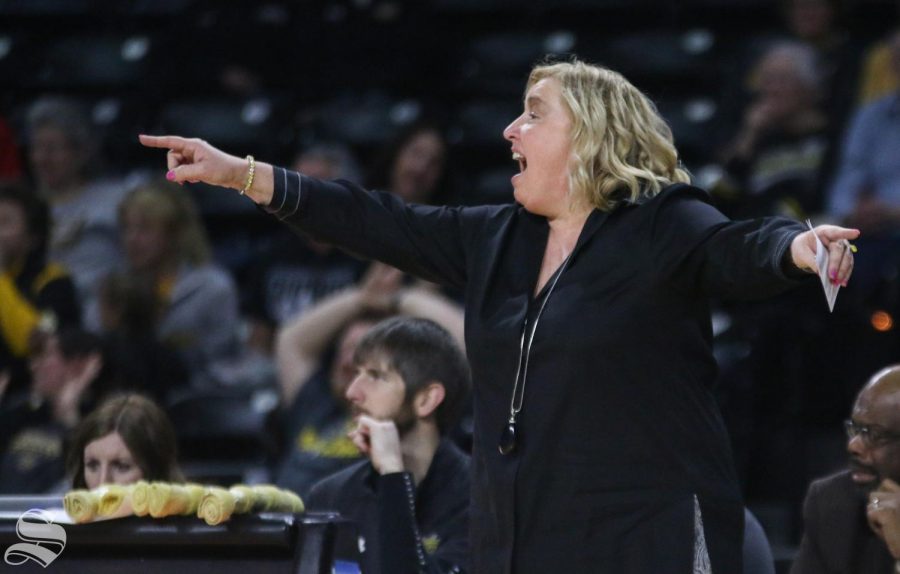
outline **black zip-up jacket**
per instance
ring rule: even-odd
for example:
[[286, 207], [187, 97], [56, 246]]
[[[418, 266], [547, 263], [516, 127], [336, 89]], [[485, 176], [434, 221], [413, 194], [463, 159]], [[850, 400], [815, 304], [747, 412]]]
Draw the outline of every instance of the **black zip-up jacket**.
[[365, 550], [360, 554], [364, 574], [445, 574], [468, 572], [468, 513], [470, 482], [470, 458], [445, 439], [440, 443], [423, 482], [416, 487], [409, 472], [379, 475], [368, 460], [357, 463], [321, 481], [314, 486], [307, 501], [308, 509], [336, 511], [355, 522], [362, 540], [339, 539], [337, 553], [347, 556], [350, 545]]
[[549, 233], [548, 220], [514, 205], [451, 208], [410, 205], [387, 193], [369, 192], [346, 182], [324, 182], [275, 168], [275, 194], [267, 210], [298, 231], [368, 258], [378, 259], [422, 278], [465, 289], [466, 347], [473, 374], [474, 418], [471, 550], [473, 571], [479, 573], [689, 574], [705, 540], [713, 573], [741, 574], [743, 507], [727, 435], [711, 389], [716, 376], [708, 298], [760, 298], [797, 285], [789, 260], [790, 241], [804, 229], [799, 223], [779, 218], [732, 222], [709, 204], [705, 191], [679, 183], [638, 204], [624, 204], [609, 213], [596, 210], [589, 215], [568, 263], [544, 309], [533, 339], [522, 411], [518, 415], [519, 444], [512, 455], [498, 453], [499, 436], [508, 419], [524, 320], [531, 305]]

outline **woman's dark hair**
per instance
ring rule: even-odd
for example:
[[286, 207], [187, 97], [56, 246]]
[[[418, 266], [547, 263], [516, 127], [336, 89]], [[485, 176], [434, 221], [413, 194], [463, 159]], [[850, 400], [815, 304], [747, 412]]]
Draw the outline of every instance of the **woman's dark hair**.
[[9, 202], [17, 205], [23, 210], [28, 231], [34, 241], [32, 252], [44, 258], [46, 254], [51, 226], [51, 217], [48, 205], [31, 190], [20, 184], [2, 184], [0, 188], [0, 202]]
[[395, 163], [403, 150], [419, 135], [425, 133], [435, 133], [444, 144], [445, 160], [443, 170], [434, 188], [424, 202], [432, 204], [442, 204], [452, 194], [450, 176], [450, 171], [447, 161], [450, 151], [445, 132], [440, 123], [432, 119], [423, 118], [412, 122], [401, 128], [381, 149], [375, 156], [368, 171], [366, 186], [371, 189], [390, 191], [391, 179]]
[[129, 335], [144, 335], [155, 331], [160, 311], [160, 303], [155, 288], [154, 282], [140, 273], [113, 273], [105, 278], [100, 285], [100, 293], [101, 303], [115, 313], [115, 325], [110, 326], [104, 325]]
[[177, 465], [177, 440], [173, 426], [163, 410], [152, 400], [137, 394], [126, 394], [107, 399], [78, 425], [71, 441], [66, 459], [66, 471], [73, 479], [73, 488], [87, 488], [84, 476], [84, 450], [89, 443], [113, 433], [118, 433], [142, 472], [144, 480], [176, 482], [184, 480]]

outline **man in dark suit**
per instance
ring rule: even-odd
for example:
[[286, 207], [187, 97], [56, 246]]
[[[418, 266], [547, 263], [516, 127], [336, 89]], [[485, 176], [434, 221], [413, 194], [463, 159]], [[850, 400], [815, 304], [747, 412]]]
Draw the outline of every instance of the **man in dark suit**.
[[875, 532], [867, 520], [867, 506], [878, 508], [878, 495], [887, 485], [900, 480], [900, 364], [876, 373], [860, 392], [854, 405], [851, 418], [845, 423], [849, 439], [847, 447], [850, 458], [849, 470], [816, 481], [810, 486], [804, 505], [805, 530], [798, 555], [791, 570], [791, 574], [888, 574], [900, 570], [900, 565], [895, 563], [882, 537], [883, 531]]

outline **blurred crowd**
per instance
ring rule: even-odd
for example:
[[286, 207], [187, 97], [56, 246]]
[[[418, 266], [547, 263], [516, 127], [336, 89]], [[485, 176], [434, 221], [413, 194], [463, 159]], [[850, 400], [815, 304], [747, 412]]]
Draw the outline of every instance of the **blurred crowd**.
[[[315, 481], [358, 459], [359, 453], [346, 435], [352, 418], [344, 395], [356, 372], [351, 358], [357, 341], [378, 320], [398, 314], [432, 319], [463, 343], [461, 294], [410, 279], [396, 270], [293, 235], [237, 197], [199, 186], [168, 184], [158, 157], [122, 152], [97, 123], [96, 99], [63, 87], [25, 101], [0, 99], [0, 422], [0, 493], [58, 492], [73, 480], [65, 458], [75, 430], [91, 411], [116, 393], [138, 393], [161, 406], [177, 434], [182, 472], [191, 479], [256, 482], [270, 480], [304, 495]], [[845, 463], [843, 426], [859, 389], [873, 371], [900, 358], [900, 144], [900, 5], [890, 30], [848, 29], [851, 14], [868, 8], [834, 0], [785, 0], [771, 7], [771, 25], [728, 51], [724, 73], [712, 72], [717, 110], [713, 126], [699, 121], [699, 139], [672, 117], [677, 144], [686, 141], [685, 163], [723, 212], [738, 219], [775, 214], [860, 228], [855, 273], [831, 314], [817, 285], [762, 303], [717, 304], [712, 321], [721, 371], [718, 395], [730, 431], [746, 498], [772, 536], [790, 544], [798, 541], [800, 504], [809, 481]], [[290, 115], [302, 126], [287, 140], [272, 128], [262, 149], [235, 148], [324, 179], [350, 179], [418, 203], [462, 204], [513, 200], [500, 131], [489, 134], [501, 148], [479, 147], [478, 130], [515, 119], [472, 106], [455, 116], [455, 93], [426, 92], [440, 73], [471, 80], [475, 90], [483, 69], [431, 69], [429, 77], [405, 76], [416, 102], [390, 107], [358, 95], [331, 102], [341, 122], [327, 123], [331, 107], [322, 106], [312, 120], [303, 108]], [[284, 92], [287, 61], [274, 56], [257, 66], [232, 53], [211, 57], [220, 46], [210, 41], [187, 58], [210, 57], [204, 77], [214, 91], [245, 99]], [[400, 3], [321, 4], [322, 27], [364, 8], [377, 34], [392, 35], [394, 18], [412, 26], [417, 10]], [[330, 85], [364, 86], [359, 64], [343, 70], [331, 62], [354, 57], [347, 48], [328, 55]], [[528, 65], [545, 53], [579, 52], [558, 35], [554, 43], [527, 47]], [[200, 107], [187, 109], [191, 123], [135, 122], [134, 130], [203, 125]], [[451, 435], [462, 448], [469, 447], [470, 421], [467, 417]], [[359, 109], [385, 114], [369, 136], [358, 135], [369, 120]], [[493, 64], [517, 57], [512, 43], [498, 45]], [[662, 103], [670, 94], [650, 79], [646, 89]], [[227, 149], [229, 141], [214, 141], [215, 126], [195, 134]], [[644, 62], [667, 57], [648, 48], [639, 55]], [[316, 90], [294, 77], [291, 85], [307, 94]], [[449, 59], [428, 42], [439, 68]], [[502, 82], [483, 83], [497, 101]], [[519, 94], [504, 95], [504, 105], [517, 109]], [[411, 74], [399, 48], [397, 73]], [[372, 70], [373, 82], [387, 81], [385, 72]], [[273, 38], [272, 51], [288, 39]]]

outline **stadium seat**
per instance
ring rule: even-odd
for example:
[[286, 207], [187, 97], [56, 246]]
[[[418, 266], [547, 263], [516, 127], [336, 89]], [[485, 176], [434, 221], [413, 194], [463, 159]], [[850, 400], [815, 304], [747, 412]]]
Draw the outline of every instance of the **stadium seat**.
[[165, 133], [190, 134], [241, 155], [250, 151], [263, 157], [284, 137], [290, 138], [291, 123], [283, 117], [282, 107], [275, 99], [263, 96], [254, 98], [189, 98], [171, 101], [160, 110], [158, 119], [159, 127]]

